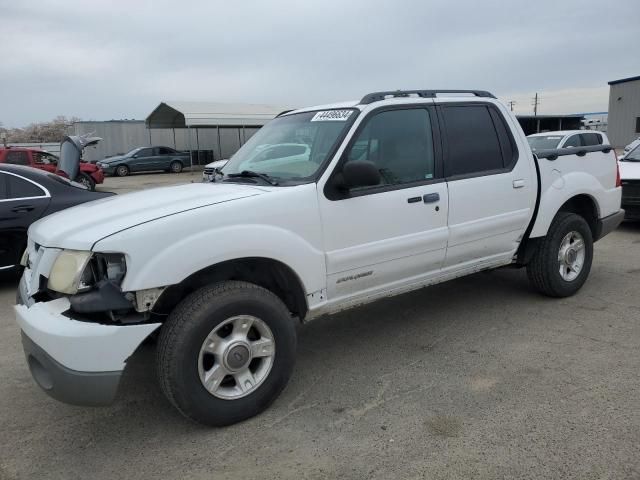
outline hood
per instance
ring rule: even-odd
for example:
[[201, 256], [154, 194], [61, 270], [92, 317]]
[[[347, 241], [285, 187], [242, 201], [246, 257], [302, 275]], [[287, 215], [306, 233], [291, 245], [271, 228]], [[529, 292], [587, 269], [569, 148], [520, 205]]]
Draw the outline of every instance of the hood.
[[640, 180], [640, 161], [620, 161], [618, 163], [620, 172], [620, 176], [622, 180]]
[[194, 209], [266, 193], [269, 190], [249, 185], [239, 184], [194, 183], [183, 185], [164, 187], [115, 196], [79, 205], [48, 216], [34, 223], [29, 229], [29, 237], [37, 243], [46, 247], [52, 247], [83, 250], [89, 250], [98, 241], [108, 236], [146, 222]]
[[60, 148], [60, 155], [56, 170], [56, 173], [60, 174], [72, 180], [76, 178], [79, 172], [80, 166], [80, 162], [84, 148], [91, 145], [95, 145], [102, 140], [100, 137], [78, 136], [68, 136], [63, 139]]
[[108, 164], [113, 162], [120, 161], [128, 157], [125, 156], [127, 155], [116, 155], [111, 157], [110, 157], [99, 160], [95, 163], [104, 163]]

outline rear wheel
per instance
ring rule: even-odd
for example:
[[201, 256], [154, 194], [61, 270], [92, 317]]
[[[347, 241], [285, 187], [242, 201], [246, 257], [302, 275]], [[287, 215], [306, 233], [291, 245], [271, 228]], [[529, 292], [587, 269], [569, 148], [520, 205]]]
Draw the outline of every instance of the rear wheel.
[[86, 187], [87, 189], [91, 191], [95, 191], [95, 182], [91, 176], [85, 173], [79, 173], [75, 180], [76, 182], [80, 183]]
[[116, 168], [115, 172], [117, 176], [122, 177], [126, 176], [128, 175], [130, 171], [128, 166], [126, 165], [120, 165]]
[[178, 161], [173, 161], [170, 165], [170, 171], [173, 173], [179, 173], [182, 171], [183, 167], [182, 163]]
[[531, 283], [539, 292], [552, 297], [567, 297], [577, 292], [585, 282], [589, 274], [593, 256], [593, 242], [591, 230], [584, 218], [576, 214], [565, 212], [560, 212], [553, 221], [546, 236], [539, 246], [531, 261], [527, 266], [528, 277]]
[[228, 281], [202, 288], [184, 299], [171, 313], [160, 334], [157, 361], [159, 381], [166, 396], [181, 413], [191, 419], [211, 426], [223, 426], [238, 422], [258, 414], [274, 401], [286, 385], [292, 372], [295, 358], [296, 334], [294, 322], [287, 308], [278, 297], [264, 288], [246, 282]]

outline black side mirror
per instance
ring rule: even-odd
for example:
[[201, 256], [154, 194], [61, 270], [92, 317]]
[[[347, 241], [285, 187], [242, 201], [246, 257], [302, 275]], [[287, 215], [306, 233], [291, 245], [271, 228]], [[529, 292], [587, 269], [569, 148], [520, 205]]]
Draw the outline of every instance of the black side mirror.
[[343, 185], [346, 189], [359, 187], [374, 186], [380, 184], [381, 180], [381, 176], [375, 164], [369, 161], [351, 161], [344, 164], [342, 172], [343, 181]]

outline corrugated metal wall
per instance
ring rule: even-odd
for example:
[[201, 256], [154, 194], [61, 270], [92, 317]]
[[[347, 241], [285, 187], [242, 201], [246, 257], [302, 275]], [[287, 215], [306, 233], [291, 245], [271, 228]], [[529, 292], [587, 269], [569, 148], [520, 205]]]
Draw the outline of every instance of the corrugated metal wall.
[[[84, 159], [90, 161], [125, 153], [137, 147], [150, 146], [166, 146], [181, 150], [192, 149], [194, 165], [203, 165], [212, 161], [227, 158], [233, 154], [254, 134], [258, 131], [260, 127], [203, 127], [188, 129], [147, 129], [144, 121], [128, 121], [80, 122], [74, 123], [73, 134], [77, 135], [90, 134], [104, 139], [95, 147], [90, 147], [85, 150]], [[188, 131], [191, 138], [191, 145], [189, 141]]]
[[636, 80], [617, 84], [610, 85], [609, 108], [608, 119], [608, 136], [612, 145], [619, 148], [625, 146], [640, 136], [640, 132], [636, 131], [636, 120], [640, 115], [640, 80]]

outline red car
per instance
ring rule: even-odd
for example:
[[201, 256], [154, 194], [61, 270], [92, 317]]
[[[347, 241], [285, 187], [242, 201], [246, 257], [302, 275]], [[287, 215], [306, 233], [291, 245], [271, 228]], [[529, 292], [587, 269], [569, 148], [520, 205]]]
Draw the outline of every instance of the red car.
[[[0, 147], [0, 163], [23, 165], [29, 166], [66, 176], [63, 172], [58, 171], [58, 157], [48, 152], [38, 149], [15, 147]], [[76, 182], [84, 184], [89, 190], [94, 191], [95, 185], [103, 183], [104, 179], [104, 173], [101, 168], [93, 164], [81, 161], [79, 167], [79, 172], [75, 180]]]

